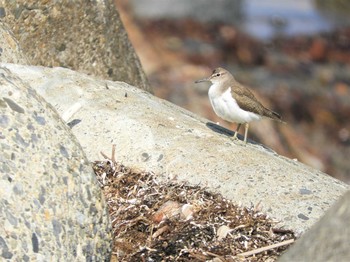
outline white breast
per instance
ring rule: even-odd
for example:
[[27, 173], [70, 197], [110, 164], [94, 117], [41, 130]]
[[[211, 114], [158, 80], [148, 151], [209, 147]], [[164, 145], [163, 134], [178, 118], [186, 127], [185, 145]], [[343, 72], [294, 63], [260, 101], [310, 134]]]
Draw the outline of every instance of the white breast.
[[261, 116], [257, 114], [243, 110], [239, 107], [236, 101], [231, 94], [231, 88], [228, 88], [224, 93], [220, 92], [218, 84], [213, 84], [210, 88], [208, 93], [210, 101], [215, 113], [220, 117], [225, 120], [230, 122], [241, 123], [245, 123], [261, 119]]

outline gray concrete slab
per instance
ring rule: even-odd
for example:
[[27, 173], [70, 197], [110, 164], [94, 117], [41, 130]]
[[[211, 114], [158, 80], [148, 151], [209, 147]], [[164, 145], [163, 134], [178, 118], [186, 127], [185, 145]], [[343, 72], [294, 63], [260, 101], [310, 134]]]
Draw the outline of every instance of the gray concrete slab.
[[340, 262], [345, 262], [350, 261], [350, 202], [350, 191], [349, 191], [327, 211], [325, 216], [319, 221], [301, 238], [297, 240], [295, 244], [277, 261], [282, 262], [287, 262], [291, 261], [306, 262], [312, 261], [323, 262], [335, 261]]
[[232, 141], [225, 130], [196, 115], [137, 88], [121, 82], [103, 81], [62, 68], [29, 67], [7, 64], [8, 68], [29, 84], [57, 109], [62, 118], [69, 124], [86, 153], [90, 161], [101, 159], [100, 151], [108, 154], [111, 150], [112, 144], [116, 144], [118, 161], [128, 165], [158, 173], [163, 177], [188, 181], [190, 183], [203, 185], [214, 191], [222, 193], [226, 197], [244, 205], [253, 205], [260, 204], [264, 212], [280, 221], [285, 227], [290, 228], [301, 234], [317, 221], [324, 213], [349, 187], [345, 184], [319, 171], [298, 162], [279, 155], [273, 151], [256, 144], [245, 145], [239, 141]]
[[107, 261], [113, 251], [111, 247], [113, 238], [108, 208], [92, 168], [76, 138], [52, 107], [36, 92], [8, 70], [0, 67], [0, 242], [0, 261], [63, 261]]

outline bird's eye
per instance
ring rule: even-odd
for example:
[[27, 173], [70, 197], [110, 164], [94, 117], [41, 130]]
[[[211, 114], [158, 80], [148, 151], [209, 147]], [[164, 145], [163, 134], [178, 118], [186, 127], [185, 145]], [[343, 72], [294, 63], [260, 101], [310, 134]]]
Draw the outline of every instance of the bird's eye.
[[220, 73], [217, 73], [216, 75], [217, 77], [220, 76]]

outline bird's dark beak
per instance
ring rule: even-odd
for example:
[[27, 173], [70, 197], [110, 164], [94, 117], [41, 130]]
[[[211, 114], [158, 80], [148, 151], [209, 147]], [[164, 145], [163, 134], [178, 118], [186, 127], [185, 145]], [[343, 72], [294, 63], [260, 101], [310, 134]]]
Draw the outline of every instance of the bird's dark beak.
[[205, 78], [205, 79], [196, 80], [195, 83], [206, 82], [210, 81], [209, 78]]

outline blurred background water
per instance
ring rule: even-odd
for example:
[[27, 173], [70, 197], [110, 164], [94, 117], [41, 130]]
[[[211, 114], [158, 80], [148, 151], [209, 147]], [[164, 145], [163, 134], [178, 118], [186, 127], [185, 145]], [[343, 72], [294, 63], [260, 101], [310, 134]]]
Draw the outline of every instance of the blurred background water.
[[335, 9], [323, 4], [324, 1], [300, 0], [285, 0], [282, 2], [279, 0], [217, 0], [214, 2], [210, 0], [178, 0], [175, 2], [171, 0], [131, 0], [130, 5], [136, 17], [144, 19], [193, 19], [204, 23], [211, 22], [221, 22], [236, 26], [241, 30], [246, 32], [254, 37], [265, 39], [281, 34], [288, 36], [303, 34], [314, 34], [318, 32], [330, 31], [336, 28], [349, 25], [350, 18], [347, 13], [342, 11], [343, 7], [349, 8], [348, 0], [339, 1], [339, 12], [337, 12], [337, 4], [333, 5]]
[[346, 0], [325, 1], [321, 0], [263, 0], [218, 0], [214, 1], [206, 0], [116, 0], [116, 4], [129, 35], [156, 95], [190, 110], [233, 130], [237, 125], [224, 122], [213, 113], [207, 95], [208, 85], [194, 85], [194, 80], [209, 76], [214, 67], [223, 66], [234, 74], [237, 80], [251, 88], [266, 106], [280, 113], [288, 124], [280, 125], [268, 120], [252, 123], [250, 138], [262, 143], [279, 153], [288, 157], [297, 159], [344, 181], [350, 183], [350, 134], [350, 1]]

